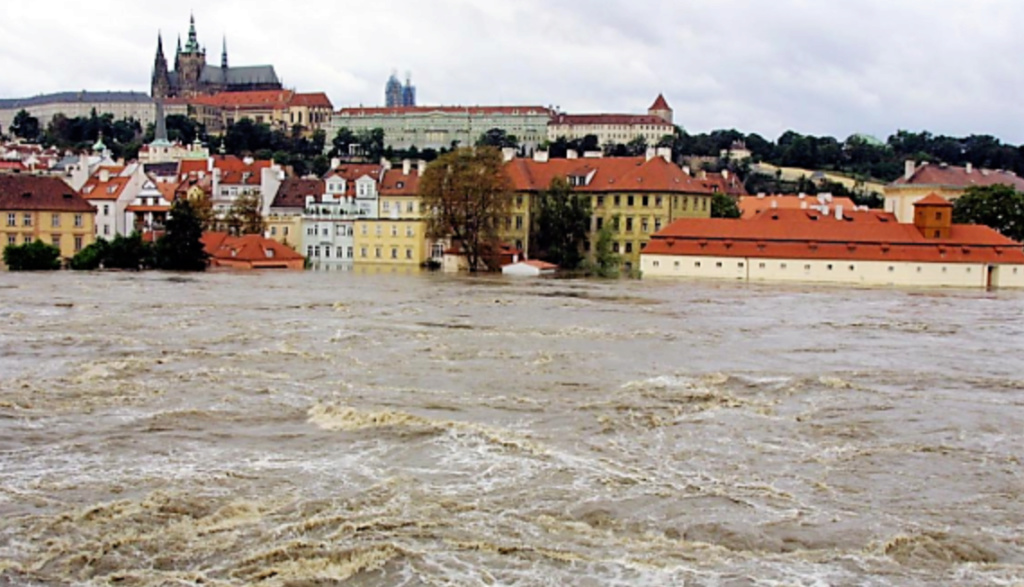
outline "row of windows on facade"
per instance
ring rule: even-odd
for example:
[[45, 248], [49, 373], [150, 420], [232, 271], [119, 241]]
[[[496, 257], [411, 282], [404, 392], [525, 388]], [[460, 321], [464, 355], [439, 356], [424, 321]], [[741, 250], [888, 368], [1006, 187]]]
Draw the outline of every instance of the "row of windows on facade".
[[[306, 236], [322, 236], [326, 237], [330, 236], [331, 231], [329, 226], [320, 227], [316, 226], [309, 226], [306, 230]], [[354, 236], [354, 227], [350, 225], [336, 225], [335, 231], [335, 235], [341, 237], [350, 236]], [[405, 236], [410, 237], [415, 236], [415, 228], [411, 225], [406, 225]], [[397, 237], [399, 234], [398, 225], [391, 225], [390, 230], [391, 236]], [[375, 228], [375, 235], [379, 237], [383, 235], [382, 225], [376, 223]], [[368, 236], [368, 226], [364, 224], [361, 228], [361, 236]], [[276, 226], [271, 226], [271, 236], [276, 235]], [[283, 236], [288, 236], [287, 227], [283, 227]]]
[[[23, 213], [23, 219], [22, 226], [27, 227], [33, 226], [33, 213]], [[61, 226], [61, 214], [55, 213], [51, 215], [51, 227], [58, 228]], [[7, 218], [7, 226], [12, 227], [17, 226], [17, 213], [8, 213]], [[84, 227], [84, 218], [82, 214], [76, 214], [74, 217], [74, 227], [79, 228]]]
[[[768, 269], [768, 263], [762, 262], [758, 264], [758, 269], [764, 270]], [[835, 264], [830, 263], [825, 266], [826, 270], [831, 271], [837, 269]], [[887, 271], [891, 273], [896, 273], [897, 267], [893, 265], [887, 266]], [[783, 271], [788, 269], [788, 263], [779, 263], [778, 268]], [[715, 268], [720, 269], [724, 267], [724, 262], [718, 260], [715, 264]], [[804, 264], [803, 271], [811, 271], [813, 267], [812, 264]], [[681, 269], [681, 261], [674, 261], [674, 269]], [[694, 268], [702, 268], [702, 261], [694, 261]], [[850, 272], [856, 271], [856, 264], [851, 264], [847, 266]], [[915, 273], [923, 273], [923, 266], [917, 265]], [[741, 269], [745, 268], [745, 262], [737, 262], [737, 268]], [[652, 262], [652, 267], [660, 267], [660, 261], [656, 260]], [[968, 274], [972, 272], [972, 267], [966, 266], [964, 272]], [[942, 273], [948, 273], [948, 266], [941, 266]], [[1013, 268], [1014, 275], [1018, 272], [1018, 268]]]
[[[307, 247], [307, 257], [317, 259], [321, 258], [328, 259], [332, 258], [332, 251], [336, 252], [334, 258], [341, 259], [354, 259], [354, 246], [343, 247], [319, 246], [311, 245]], [[414, 249], [410, 247], [405, 247], [405, 260], [414, 260]], [[394, 260], [399, 259], [399, 247], [391, 247], [390, 252], [390, 258]], [[383, 247], [374, 247], [374, 258], [383, 259]], [[368, 258], [369, 251], [367, 247], [360, 247], [360, 258]]]
[[[709, 207], [709, 198], [705, 196], [683, 196], [681, 201], [679, 196], [674, 196], [673, 205], [679, 207], [682, 202], [681, 210], [707, 211]], [[634, 207], [636, 203], [636, 199], [639, 197], [641, 207], [650, 207], [652, 200], [655, 208], [662, 208], [663, 200], [662, 196], [654, 196], [653, 201], [651, 196], [634, 196], [630, 195], [625, 197], [626, 207]], [[605, 205], [605, 196], [594, 196], [594, 207], [599, 208]], [[612, 197], [612, 205], [616, 207], [621, 207], [623, 196], [616, 195]]]
[[[77, 235], [73, 237], [74, 243], [74, 248], [75, 252], [81, 251], [84, 243], [84, 237]], [[58, 234], [53, 234], [51, 237], [51, 244], [59, 249], [61, 246], [63, 236]], [[17, 245], [17, 233], [8, 233], [6, 239], [7, 245], [13, 246]], [[30, 233], [22, 235], [22, 244], [29, 244], [35, 241], [37, 237]]]
[[[625, 232], [633, 232], [636, 224], [633, 217], [628, 217], [622, 220], [618, 217], [611, 218], [614, 231], [623, 232], [623, 227]], [[649, 218], [643, 217], [639, 223], [641, 233], [649, 233], [652, 225]], [[654, 232], [660, 231], [662, 226], [662, 218], [653, 218], [653, 225]], [[604, 218], [598, 217], [595, 221], [596, 230], [600, 231], [604, 226]]]

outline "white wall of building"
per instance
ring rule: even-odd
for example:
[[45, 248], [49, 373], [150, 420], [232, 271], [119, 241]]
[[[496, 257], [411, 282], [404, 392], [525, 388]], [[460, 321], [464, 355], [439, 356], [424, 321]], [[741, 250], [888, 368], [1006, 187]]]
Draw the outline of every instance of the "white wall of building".
[[988, 286], [990, 269], [993, 287], [1014, 288], [1024, 287], [1024, 265], [993, 265], [956, 263], [923, 263], [847, 260], [825, 260], [692, 256], [641, 255], [641, 270], [645, 278], [693, 278], [738, 280], [745, 281], [822, 283], [871, 286], [899, 286], [984, 288]]

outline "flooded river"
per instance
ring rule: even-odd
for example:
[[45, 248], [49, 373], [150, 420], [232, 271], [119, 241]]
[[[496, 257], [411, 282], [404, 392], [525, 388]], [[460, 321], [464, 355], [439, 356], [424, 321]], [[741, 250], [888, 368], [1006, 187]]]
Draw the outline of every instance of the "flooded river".
[[66, 272], [52, 275], [0, 275], [0, 585], [267, 586], [567, 585], [624, 586], [1024, 585], [1024, 294], [1012, 293], [835, 289], [702, 283], [547, 281], [335, 274], [83, 275]]

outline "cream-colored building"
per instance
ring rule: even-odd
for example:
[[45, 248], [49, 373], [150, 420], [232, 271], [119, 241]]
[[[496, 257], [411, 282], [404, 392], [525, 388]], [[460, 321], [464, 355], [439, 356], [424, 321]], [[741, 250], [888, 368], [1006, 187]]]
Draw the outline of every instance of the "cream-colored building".
[[67, 259], [95, 241], [95, 223], [96, 209], [77, 192], [59, 178], [23, 175], [0, 174], [0, 248], [10, 245], [24, 245], [38, 240], [57, 247], [63, 258]]
[[450, 148], [454, 143], [464, 147], [475, 145], [482, 135], [493, 129], [500, 129], [516, 137], [520, 144], [531, 150], [535, 148], [548, 138], [548, 124], [554, 114], [550, 109], [540, 106], [419, 106], [415, 107], [369, 108], [344, 108], [334, 114], [328, 132], [328, 142], [344, 127], [356, 133], [371, 131], [378, 128], [383, 129], [385, 146], [403, 150], [415, 147], [421, 150], [430, 149]]
[[[156, 120], [156, 104], [148, 94], [136, 92], [65, 92], [20, 99], [0, 99], [0, 128], [8, 129], [17, 113], [24, 110], [37, 119], [42, 130], [59, 114], [68, 118], [83, 117], [90, 117], [94, 110], [98, 115], [111, 114], [115, 120], [132, 119], [139, 121], [144, 128]], [[188, 111], [184, 106], [168, 104], [167, 114], [184, 114]]]
[[548, 126], [548, 141], [554, 141], [561, 137], [570, 140], [585, 138], [589, 134], [597, 137], [599, 145], [626, 144], [641, 136], [649, 146], [654, 146], [667, 135], [674, 135], [673, 112], [661, 94], [648, 110], [648, 115], [618, 114], [556, 114]]
[[923, 163], [918, 166], [915, 161], [906, 161], [904, 176], [885, 187], [885, 210], [894, 214], [902, 222], [910, 222], [914, 216], [914, 203], [931, 194], [936, 194], [952, 202], [963, 195], [968, 188], [978, 186], [1006, 185], [1024, 192], [1024, 179], [1009, 171], [1000, 170], [978, 169], [969, 164], [963, 167], [940, 164]]
[[865, 286], [1009, 288], [1024, 288], [1024, 253], [1021, 245], [984, 226], [951, 224], [951, 205], [935, 194], [918, 202], [914, 223], [899, 223], [891, 213], [867, 211], [826, 215], [817, 210], [783, 210], [762, 214], [752, 220], [683, 220], [674, 223], [654, 237], [642, 253], [641, 266], [644, 278], [697, 278], [747, 281], [802, 282]]
[[380, 185], [380, 210], [378, 218], [357, 220], [355, 224], [354, 246], [356, 267], [374, 265], [385, 267], [419, 267], [431, 259], [440, 259], [443, 255], [444, 243], [436, 243], [428, 239], [428, 228], [424, 210], [418, 192], [420, 179], [427, 165], [421, 161], [415, 165], [410, 161], [403, 161], [402, 169], [389, 169], [384, 172]]
[[290, 132], [295, 125], [303, 127], [307, 135], [314, 131], [324, 129], [329, 125], [334, 108], [325, 93], [300, 93], [290, 90], [265, 90], [263, 91], [229, 92], [196, 96], [192, 98], [167, 100], [169, 104], [186, 104], [190, 116], [198, 122], [204, 125], [210, 134], [220, 134], [245, 117], [258, 124], [268, 124], [272, 129]]

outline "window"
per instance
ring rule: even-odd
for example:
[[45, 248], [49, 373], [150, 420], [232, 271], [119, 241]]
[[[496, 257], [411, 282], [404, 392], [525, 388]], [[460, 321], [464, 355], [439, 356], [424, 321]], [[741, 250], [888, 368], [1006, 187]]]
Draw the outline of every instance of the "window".
[[103, 209], [103, 215], [105, 216], [109, 216], [110, 214], [110, 208], [109, 204], [104, 204]]
[[74, 217], [74, 226], [77, 228], [81, 228], [83, 225], [83, 215], [77, 213]]
[[409, 213], [413, 213], [414, 211], [414, 202], [409, 202], [407, 203], [406, 212]]
[[633, 252], [633, 243], [631, 242], [626, 242], [625, 245], [625, 253], [629, 254]]
[[677, 269], [680, 268], [680, 263], [679, 261], [675, 261], [674, 263], [674, 267]]
[[277, 234], [277, 227], [275, 226], [271, 226], [270, 231], [271, 236], [276, 236]]
[[516, 216], [515, 220], [516, 230], [522, 230], [523, 228], [523, 217], [521, 216]]
[[891, 273], [895, 271], [895, 267], [893, 266], [889, 266], [887, 271]]
[[766, 263], [759, 263], [759, 269], [766, 269]]
[[104, 224], [103, 229], [103, 234], [105, 235], [109, 235], [110, 231], [110, 227], [108, 224]]
[[380, 247], [376, 247], [375, 250], [375, 257], [379, 259], [382, 258], [382, 248]]
[[366, 224], [363, 224], [361, 227], [361, 233], [364, 237], [365, 236], [368, 234], [368, 228]]
[[739, 262], [738, 265], [739, 268], [744, 268], [745, 264], [743, 262]]
[[308, 245], [310, 246], [307, 246], [307, 257], [312, 257], [313, 255], [313, 249], [312, 245]]
[[411, 260], [413, 259], [413, 249], [407, 247], [406, 250], [406, 259]]
[[596, 206], [594, 207], [599, 207], [604, 205], [604, 196], [597, 196], [596, 199]]
[[368, 254], [367, 248], [365, 247], [361, 247], [361, 257], [363, 258], [367, 258]]
[[353, 258], [354, 256], [354, 247], [348, 245], [347, 250], [347, 257], [349, 258]]
[[855, 265], [851, 265], [853, 264], [849, 265], [849, 271], [855, 271]]
[[619, 253], [620, 251], [620, 246], [618, 242], [614, 242], [612, 246], [613, 252], [615, 253]]
[[804, 270], [806, 271], [810, 271], [812, 267], [810, 264], [805, 264], [804, 266]]
[[940, 238], [941, 236], [941, 231], [939, 230], [935, 230], [934, 233], [934, 238]]
[[23, 226], [28, 227], [32, 226], [32, 215], [29, 213], [24, 213], [23, 218]]
[[641, 222], [641, 228], [642, 232], [647, 233], [649, 228], [648, 218], [643, 218]]
[[83, 247], [83, 238], [80, 236], [75, 236], [74, 239], [74, 250], [77, 252], [81, 251]]
[[723, 267], [723, 263], [721, 262], [716, 262], [716, 268], [721, 268]]
[[392, 247], [391, 250], [391, 259], [398, 259], [398, 248], [396, 247]]
[[343, 247], [338, 246], [336, 250], [336, 257], [340, 259], [344, 257], [343, 252], [344, 254], [344, 250]]
[[516, 200], [516, 206], [518, 207], [522, 207], [523, 203], [523, 199], [522, 195], [517, 195]]
[[626, 231], [630, 233], [633, 229], [633, 217], [632, 219], [631, 217], [626, 219]]
[[323, 251], [325, 259], [326, 258], [330, 258], [331, 256], [331, 247], [329, 246], [324, 246]]
[[655, 206], [657, 207], [661, 207], [662, 205], [662, 198], [661, 196], [657, 196], [655, 199]]
[[314, 257], [320, 257], [320, 246], [314, 246]]
[[655, 219], [654, 228], [655, 232], [657, 232], [661, 230], [661, 221], [660, 217]]
[[831, 264], [829, 264], [826, 266], [827, 270], [832, 271], [833, 269], [833, 265]]
[[786, 263], [781, 263], [780, 265], [780, 269], [784, 270], [788, 267]]
[[60, 227], [60, 214], [52, 214], [51, 219], [51, 226], [55, 228]]
[[7, 218], [7, 226], [16, 226], [16, 214], [14, 213], [8, 213]]
[[615, 197], [614, 195], [614, 206], [618, 207], [621, 203], [621, 196], [616, 195]]
[[656, 267], [660, 267], [660, 265], [659, 261], [653, 261], [653, 266]]
[[382, 235], [382, 226], [378, 223], [375, 227], [375, 233], [378, 237]]
[[412, 225], [407, 225], [406, 228], [406, 237], [413, 237], [414, 235], [414, 229]]
[[694, 264], [695, 269], [696, 268], [700, 268], [701, 267], [701, 263], [700, 261], [696, 261]]
[[385, 212], [389, 212], [390, 210], [390, 202], [386, 200], [385, 200], [382, 205], [383, 211]]
[[634, 206], [634, 196], [628, 196], [627, 199], [627, 206], [631, 207]]
[[53, 246], [59, 249], [61, 244], [61, 236], [57, 234], [55, 234], [51, 236], [51, 242]]
[[935, 220], [942, 220], [942, 213], [941, 211], [937, 211], [935, 214]]
[[596, 219], [596, 228], [597, 230], [601, 230], [603, 226], [603, 221], [604, 219], [600, 217]]
[[643, 196], [642, 199], [642, 206], [644, 207], [648, 207], [649, 205], [649, 196]]
[[10, 245], [15, 245], [16, 243], [16, 236], [13, 234], [9, 234], [7, 237], [7, 244]]
[[397, 225], [392, 224], [391, 227], [391, 236], [393, 237], [397, 237], [398, 235], [398, 229]]
[[[919, 265], [916, 269], [917, 274], [922, 272], [922, 267], [920, 266]], [[1016, 272], [1016, 268], [1014, 271]]]

